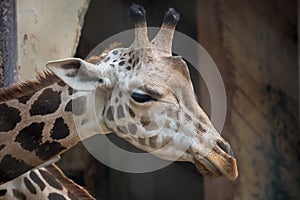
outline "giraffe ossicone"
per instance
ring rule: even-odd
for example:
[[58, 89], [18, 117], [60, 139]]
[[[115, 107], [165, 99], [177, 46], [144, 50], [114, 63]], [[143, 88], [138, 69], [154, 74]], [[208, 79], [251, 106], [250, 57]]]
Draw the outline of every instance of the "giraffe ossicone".
[[135, 24], [135, 38], [131, 46], [127, 48], [118, 47], [105, 52], [98, 56], [85, 60], [73, 58], [48, 62], [46, 67], [52, 72], [48, 72], [43, 76], [39, 76], [37, 80], [23, 83], [0, 91], [0, 114], [7, 113], [9, 117], [0, 116], [0, 182], [7, 182], [36, 167], [72, 147], [81, 140], [97, 134], [105, 134], [113, 132], [135, 146], [141, 149], [168, 160], [188, 161], [194, 163], [200, 173], [211, 176], [219, 176], [223, 175], [232, 180], [238, 177], [237, 165], [230, 146], [215, 129], [207, 116], [196, 101], [188, 67], [183, 59], [179, 56], [172, 56], [171, 50], [174, 31], [180, 15], [172, 8], [167, 11], [160, 31], [152, 41], [148, 40], [145, 10], [141, 6], [134, 4], [129, 8], [129, 15]]

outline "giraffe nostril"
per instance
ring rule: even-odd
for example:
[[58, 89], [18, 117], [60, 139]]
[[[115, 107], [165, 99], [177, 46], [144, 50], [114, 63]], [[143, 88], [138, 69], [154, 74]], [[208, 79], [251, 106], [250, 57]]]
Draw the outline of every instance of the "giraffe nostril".
[[217, 140], [217, 145], [226, 153], [230, 155], [231, 157], [235, 158], [234, 154], [229, 144], [224, 142], [220, 140], [218, 142]]

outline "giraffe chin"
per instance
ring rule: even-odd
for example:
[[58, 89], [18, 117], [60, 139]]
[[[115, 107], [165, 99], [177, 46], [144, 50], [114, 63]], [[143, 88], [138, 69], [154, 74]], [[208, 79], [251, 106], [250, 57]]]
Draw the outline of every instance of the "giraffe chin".
[[197, 160], [195, 157], [194, 164], [195, 166], [199, 173], [200, 173], [204, 176], [218, 177], [223, 175], [222, 174], [219, 169], [214, 166], [210, 161], [202, 157], [197, 156]]
[[210, 176], [215, 177], [224, 176], [228, 178], [230, 180], [234, 180], [238, 177], [238, 173], [237, 168], [236, 159], [230, 156], [226, 156], [224, 157], [219, 155], [215, 152], [214, 151], [209, 153], [206, 157], [203, 157], [198, 154], [194, 154], [194, 163], [198, 171], [205, 176]]

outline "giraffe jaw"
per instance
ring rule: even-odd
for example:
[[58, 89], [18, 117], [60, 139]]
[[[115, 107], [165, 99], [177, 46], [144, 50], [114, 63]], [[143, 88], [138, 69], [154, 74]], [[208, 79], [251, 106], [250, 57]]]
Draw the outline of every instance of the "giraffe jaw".
[[199, 156], [198, 155], [196, 159], [195, 157], [194, 163], [196, 168], [202, 175], [207, 176], [212, 176], [217, 177], [222, 176], [222, 174], [219, 169], [214, 166], [209, 160], [203, 157]]
[[201, 156], [199, 153], [194, 153], [194, 163], [198, 171], [205, 176], [215, 176], [213, 177], [225, 176], [230, 180], [235, 180], [238, 176], [238, 172], [237, 168], [236, 159], [233, 157], [229, 155], [221, 155], [216, 152], [217, 151], [211, 150], [206, 157]]

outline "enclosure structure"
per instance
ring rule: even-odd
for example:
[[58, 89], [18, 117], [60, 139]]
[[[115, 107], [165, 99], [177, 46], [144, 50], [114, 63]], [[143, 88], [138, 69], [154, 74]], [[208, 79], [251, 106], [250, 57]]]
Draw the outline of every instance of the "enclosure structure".
[[[239, 173], [239, 178], [234, 182], [219, 178], [215, 179], [207, 178], [203, 179], [190, 164], [175, 163], [164, 169], [155, 172], [143, 174], [129, 174], [111, 169], [103, 165], [90, 156], [80, 145], [64, 155], [59, 165], [68, 175], [87, 187], [95, 196], [101, 199], [238, 199], [299, 199], [300, 178], [299, 163], [300, 148], [299, 123], [298, 45], [297, 18], [299, 14], [296, 0], [262, 1], [241, 1], [235, 0], [225, 1], [217, 0], [207, 1], [203, 0], [179, 1], [135, 1], [141, 4], [147, 9], [149, 26], [159, 26], [164, 12], [169, 5], [173, 6], [181, 13], [182, 19], [179, 24], [177, 30], [195, 39], [206, 49], [218, 66], [225, 84], [228, 106], [225, 126], [221, 134], [231, 143], [238, 161]], [[103, 40], [113, 35], [133, 27], [127, 17], [127, 8], [131, 1], [127, 0], [91, 0], [87, 13], [82, 34], [76, 56], [84, 58], [90, 50]], [[207, 112], [210, 113], [210, 101], [205, 83], [196, 76], [193, 79], [200, 102]], [[128, 144], [110, 135], [112, 141], [125, 148], [135, 149]], [[35, 39], [28, 37], [25, 42]], [[191, 66], [191, 75], [195, 74]], [[18, 40], [24, 43], [24, 38]]]

